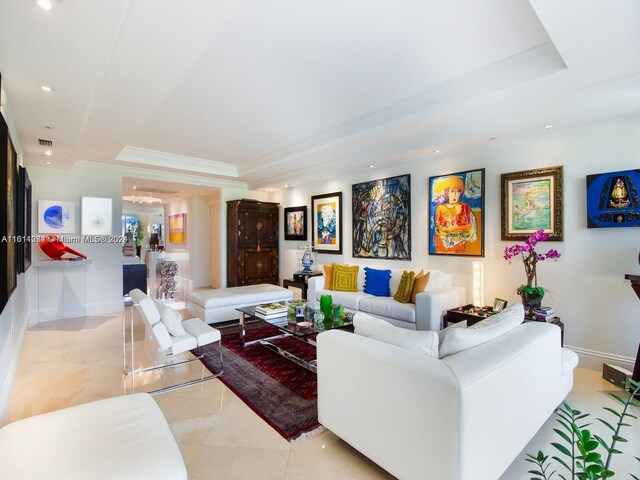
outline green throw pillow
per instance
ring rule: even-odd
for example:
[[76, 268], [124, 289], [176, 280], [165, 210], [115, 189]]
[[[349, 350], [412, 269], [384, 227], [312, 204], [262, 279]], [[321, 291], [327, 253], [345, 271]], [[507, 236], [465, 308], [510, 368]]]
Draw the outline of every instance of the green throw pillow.
[[409, 303], [411, 299], [412, 294], [415, 281], [415, 272], [405, 270], [403, 273], [397, 290], [393, 297], [397, 301], [404, 303]]

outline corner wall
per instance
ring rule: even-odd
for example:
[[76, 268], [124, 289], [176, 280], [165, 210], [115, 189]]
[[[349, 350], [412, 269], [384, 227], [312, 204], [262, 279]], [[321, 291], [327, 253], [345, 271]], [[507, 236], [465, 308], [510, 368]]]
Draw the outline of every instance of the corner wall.
[[[363, 168], [361, 174], [330, 182], [316, 183], [270, 196], [284, 207], [311, 204], [310, 196], [338, 191], [343, 191], [343, 255], [318, 255], [319, 263], [343, 262], [364, 263], [374, 266], [414, 269], [426, 268], [442, 270], [453, 275], [454, 283], [467, 287], [467, 300], [471, 302], [473, 261], [480, 260], [484, 263], [485, 302], [492, 304], [495, 297], [519, 302], [515, 289], [526, 280], [522, 261], [515, 261], [510, 265], [501, 257], [505, 247], [514, 243], [500, 241], [500, 174], [558, 165], [564, 165], [564, 242], [546, 242], [563, 254], [558, 262], [546, 261], [538, 264], [538, 283], [553, 292], [543, 303], [553, 306], [565, 325], [565, 344], [580, 354], [582, 366], [599, 370], [603, 361], [632, 369], [640, 338], [640, 302], [623, 276], [628, 273], [640, 273], [637, 261], [640, 244], [640, 228], [586, 229], [586, 175], [607, 172], [640, 168], [640, 117], [636, 116], [565, 130], [547, 130], [536, 136], [516, 141], [492, 141], [483, 147], [441, 156], [432, 155], [410, 164], [371, 170]], [[351, 188], [353, 183], [411, 173], [411, 202], [412, 258], [411, 262], [354, 259], [352, 255]], [[485, 258], [428, 255], [428, 177], [485, 167]], [[285, 241], [281, 232], [280, 278], [289, 278], [296, 269], [296, 252], [300, 242]]]

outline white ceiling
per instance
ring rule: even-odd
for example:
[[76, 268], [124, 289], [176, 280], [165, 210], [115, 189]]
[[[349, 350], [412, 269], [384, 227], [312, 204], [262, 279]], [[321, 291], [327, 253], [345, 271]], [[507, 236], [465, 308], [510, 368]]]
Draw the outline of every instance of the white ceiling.
[[[43, 148], [37, 145], [37, 138], [54, 140], [54, 166], [67, 168], [79, 161], [107, 163], [249, 183], [250, 189], [307, 183], [322, 175], [339, 176], [366, 168], [428, 158], [477, 145], [493, 137], [506, 138], [540, 132], [547, 123], [559, 128], [640, 112], [640, 3], [636, 0], [447, 0], [323, 0], [283, 0], [276, 2], [225, 0], [54, 0], [55, 9], [47, 13], [28, 0], [0, 1], [0, 71], [27, 164], [43, 164]], [[42, 83], [54, 87], [52, 94], [40, 91]]]

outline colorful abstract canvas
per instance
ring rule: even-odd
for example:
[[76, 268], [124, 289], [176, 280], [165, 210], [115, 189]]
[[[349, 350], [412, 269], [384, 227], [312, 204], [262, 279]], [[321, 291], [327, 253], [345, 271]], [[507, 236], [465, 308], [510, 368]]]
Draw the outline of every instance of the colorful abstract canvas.
[[586, 178], [587, 202], [587, 228], [628, 227], [640, 227], [640, 201], [637, 188], [640, 187], [640, 170], [621, 171], [589, 175]]
[[307, 206], [301, 206], [299, 207], [288, 207], [284, 209], [285, 229], [285, 240], [307, 240]]
[[186, 242], [186, 213], [179, 213], [181, 214], [168, 215], [169, 227], [169, 243], [175, 243], [182, 244]]
[[352, 193], [353, 257], [401, 260], [411, 260], [410, 187], [410, 174], [360, 183], [352, 186]]
[[474, 170], [439, 176], [429, 178], [429, 255], [484, 256], [484, 169]]
[[341, 216], [342, 212], [342, 192], [337, 192], [312, 197], [312, 209], [313, 213], [312, 217], [313, 247], [316, 252], [342, 254], [342, 220]]

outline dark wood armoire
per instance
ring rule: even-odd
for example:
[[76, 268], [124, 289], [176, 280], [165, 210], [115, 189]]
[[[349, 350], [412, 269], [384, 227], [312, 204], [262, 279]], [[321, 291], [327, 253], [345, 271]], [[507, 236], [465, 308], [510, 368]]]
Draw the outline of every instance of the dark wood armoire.
[[227, 283], [228, 287], [265, 283], [278, 284], [279, 280], [278, 267], [278, 204], [248, 199], [227, 201]]

